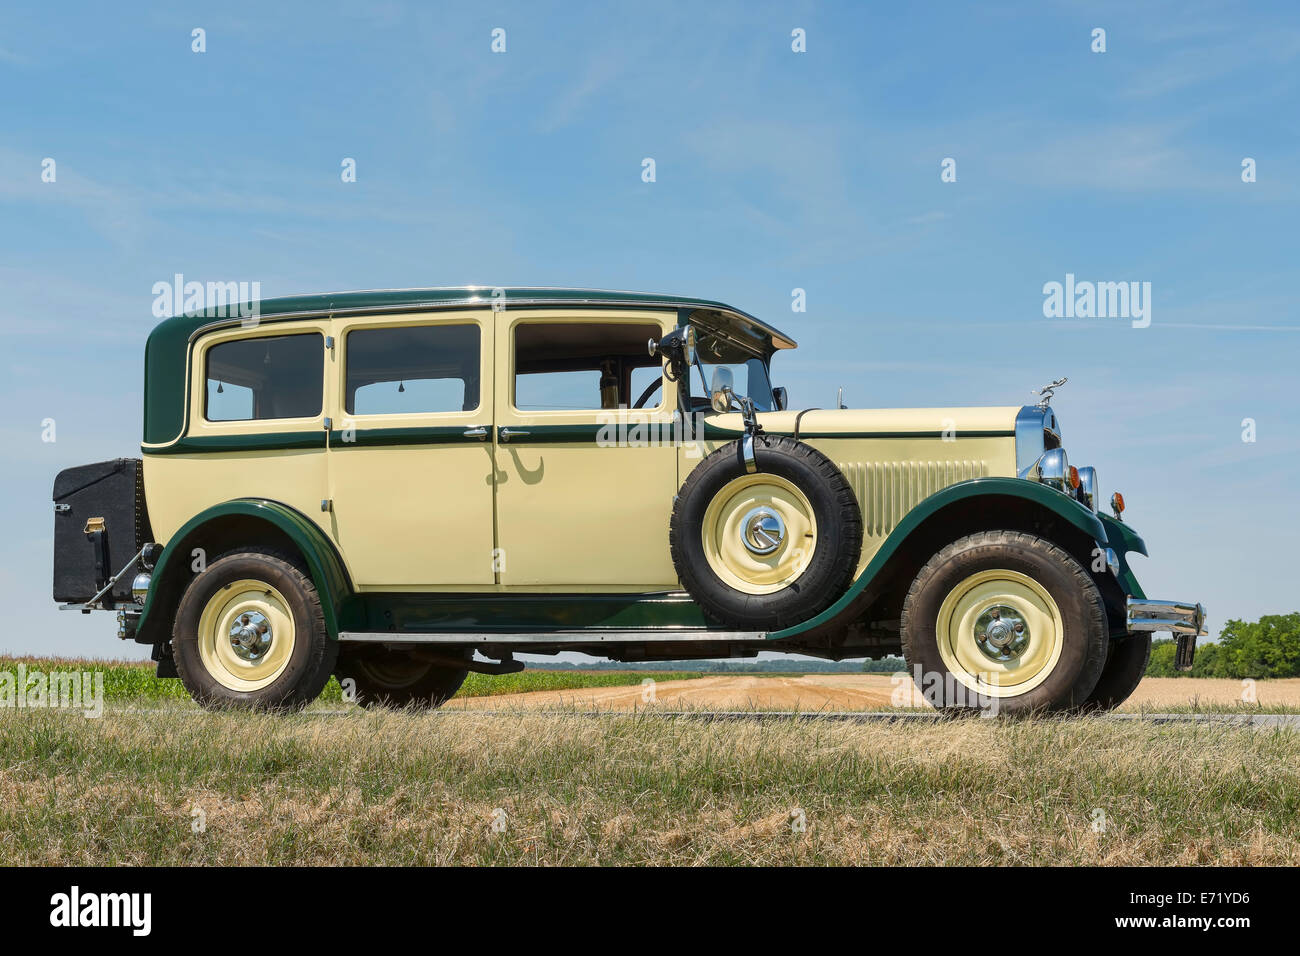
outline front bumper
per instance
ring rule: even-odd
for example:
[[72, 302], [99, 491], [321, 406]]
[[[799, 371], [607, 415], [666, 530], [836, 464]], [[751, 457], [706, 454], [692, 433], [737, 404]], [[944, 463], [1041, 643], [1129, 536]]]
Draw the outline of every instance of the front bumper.
[[1129, 632], [1148, 631], [1171, 631], [1174, 635], [1176, 644], [1175, 667], [1180, 670], [1189, 670], [1192, 666], [1197, 638], [1209, 634], [1205, 628], [1206, 612], [1202, 604], [1190, 602], [1164, 601], [1130, 597], [1127, 600], [1127, 627]]

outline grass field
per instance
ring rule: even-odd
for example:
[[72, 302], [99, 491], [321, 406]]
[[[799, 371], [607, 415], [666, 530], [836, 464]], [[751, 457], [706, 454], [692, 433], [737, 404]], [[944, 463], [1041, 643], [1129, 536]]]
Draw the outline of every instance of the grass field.
[[[104, 694], [106, 702], [136, 704], [169, 700], [190, 701], [189, 695], [178, 679], [156, 679], [154, 663], [90, 659], [13, 657], [0, 656], [0, 672], [15, 673], [20, 662], [30, 671], [102, 672], [104, 676]], [[689, 672], [657, 672], [652, 675], [629, 671], [550, 671], [529, 669], [518, 673], [502, 675], [469, 674], [457, 697], [470, 698], [540, 691], [553, 691], [580, 688], [622, 686], [639, 683], [645, 676], [653, 676], [656, 681], [699, 678], [702, 674]], [[342, 702], [341, 689], [336, 679], [332, 678], [318, 699], [321, 704], [338, 704]]]
[[54, 711], [0, 711], [0, 855], [9, 864], [358, 864], [362, 863], [687, 864], [1299, 864], [1300, 860], [1300, 733], [1136, 722], [972, 720], [862, 725], [806, 722], [706, 723], [637, 715], [351, 712], [280, 717], [165, 707], [150, 713], [112, 711], [97, 721]]
[[[11, 864], [433, 864], [1141, 864], [1300, 865], [1300, 731], [1098, 720], [948, 720], [859, 725], [778, 719], [762, 723], [673, 720], [645, 711], [587, 715], [561, 710], [370, 712], [341, 706], [336, 684], [313, 710], [289, 716], [202, 712], [189, 702], [177, 681], [156, 681], [149, 666], [115, 662], [26, 660], [29, 670], [103, 670], [109, 706], [98, 720], [68, 711], [0, 708], [0, 859]], [[578, 688], [638, 697], [642, 672], [527, 671], [502, 677], [472, 675], [461, 695], [530, 694]], [[1169, 680], [1144, 691], [1167, 710], [1200, 696], [1231, 701], [1238, 688]], [[1260, 684], [1260, 701], [1285, 710], [1295, 688]], [[853, 680], [853, 675], [819, 675], [818, 686]], [[655, 681], [696, 678], [699, 674], [655, 673]], [[18, 660], [0, 658], [0, 670], [15, 670]], [[661, 701], [675, 707], [672, 690], [659, 690]]]

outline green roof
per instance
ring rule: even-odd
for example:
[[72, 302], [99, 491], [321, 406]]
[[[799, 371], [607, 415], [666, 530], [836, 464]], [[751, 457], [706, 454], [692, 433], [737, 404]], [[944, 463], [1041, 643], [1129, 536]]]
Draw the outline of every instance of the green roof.
[[[493, 305], [501, 299], [493, 294], [499, 287], [503, 290], [505, 308], [512, 310], [556, 306], [587, 307], [672, 308], [682, 313], [682, 322], [691, 311], [714, 312], [724, 324], [744, 327], [750, 338], [760, 340], [767, 349], [794, 348], [794, 340], [749, 314], [716, 300], [651, 293], [565, 288], [466, 286], [462, 287], [337, 292], [262, 299], [255, 304], [259, 323], [312, 314], [351, 314], [397, 310], [419, 310]], [[190, 339], [200, 328], [253, 313], [247, 302], [239, 312], [234, 306], [220, 314], [178, 314], [161, 322], [151, 332], [146, 343], [144, 397], [144, 443], [163, 444], [178, 438], [184, 426], [185, 369]]]

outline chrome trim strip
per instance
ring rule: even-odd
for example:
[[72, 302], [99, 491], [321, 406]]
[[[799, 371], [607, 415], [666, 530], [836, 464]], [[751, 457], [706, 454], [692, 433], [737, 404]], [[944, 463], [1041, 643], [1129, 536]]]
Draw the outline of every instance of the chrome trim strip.
[[501, 633], [483, 632], [439, 632], [435, 633], [403, 632], [339, 632], [339, 642], [358, 643], [438, 644], [591, 644], [669, 642], [759, 642], [767, 640], [768, 632], [758, 631], [712, 631], [701, 629], [682, 629], [677, 631], [659, 629], [655, 630], [562, 630], [542, 632]]

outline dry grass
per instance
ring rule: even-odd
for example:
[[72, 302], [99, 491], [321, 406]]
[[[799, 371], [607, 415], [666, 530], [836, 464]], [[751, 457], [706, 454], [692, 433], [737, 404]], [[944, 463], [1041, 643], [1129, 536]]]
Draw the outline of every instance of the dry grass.
[[[0, 711], [0, 855], [16, 864], [358, 864], [362, 863], [711, 864], [1300, 864], [1300, 733], [1137, 722], [980, 720], [860, 725], [803, 722], [707, 723], [638, 715], [594, 717], [549, 713], [365, 713], [294, 715], [202, 714], [178, 705], [152, 713], [109, 712], [100, 720], [43, 711]], [[205, 813], [206, 830], [192, 833], [194, 807]], [[807, 830], [792, 828], [793, 810], [802, 810]], [[490, 827], [497, 809], [505, 815], [502, 833]], [[1097, 809], [1106, 815], [1104, 830], [1093, 829]]]

